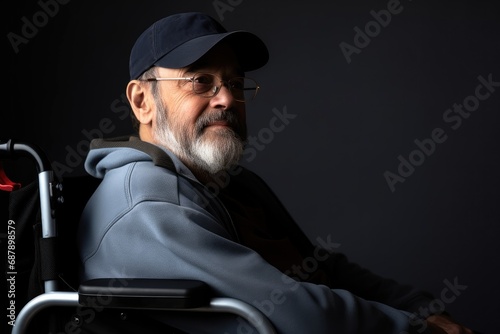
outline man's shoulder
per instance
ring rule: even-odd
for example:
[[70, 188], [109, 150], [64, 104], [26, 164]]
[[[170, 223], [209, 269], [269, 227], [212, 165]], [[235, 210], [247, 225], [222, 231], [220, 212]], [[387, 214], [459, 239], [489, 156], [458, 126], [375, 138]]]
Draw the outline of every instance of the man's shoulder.
[[179, 175], [173, 171], [156, 165], [150, 160], [132, 161], [113, 169], [107, 171], [102, 180], [99, 188], [110, 196], [120, 196], [120, 194], [128, 198], [129, 204], [134, 205], [133, 203], [149, 200], [153, 200], [171, 202], [177, 202], [179, 196], [178, 181]]

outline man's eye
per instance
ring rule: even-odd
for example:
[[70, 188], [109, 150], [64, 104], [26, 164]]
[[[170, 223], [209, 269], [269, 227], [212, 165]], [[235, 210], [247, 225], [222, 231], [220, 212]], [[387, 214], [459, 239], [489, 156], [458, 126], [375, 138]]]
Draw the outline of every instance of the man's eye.
[[231, 80], [230, 84], [231, 88], [239, 90], [243, 90], [244, 88], [244, 81], [242, 80]]
[[194, 78], [194, 83], [196, 84], [211, 85], [213, 82], [213, 77], [212, 77], [208, 75], [199, 75]]

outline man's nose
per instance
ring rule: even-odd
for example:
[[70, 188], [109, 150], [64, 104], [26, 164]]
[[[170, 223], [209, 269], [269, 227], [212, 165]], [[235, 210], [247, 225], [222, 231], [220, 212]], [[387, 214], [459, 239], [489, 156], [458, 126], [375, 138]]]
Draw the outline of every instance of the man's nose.
[[223, 83], [215, 96], [211, 98], [211, 103], [213, 107], [222, 107], [226, 108], [230, 107], [236, 103], [236, 101], [231, 91], [228, 87], [226, 83]]

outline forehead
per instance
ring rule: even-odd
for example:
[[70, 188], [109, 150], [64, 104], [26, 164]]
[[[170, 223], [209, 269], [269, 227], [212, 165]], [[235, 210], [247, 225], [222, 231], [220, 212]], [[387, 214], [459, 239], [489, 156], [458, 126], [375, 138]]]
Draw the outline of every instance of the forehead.
[[197, 61], [186, 68], [186, 72], [194, 72], [203, 70], [210, 71], [216, 71], [225, 74], [239, 75], [243, 74], [243, 72], [233, 49], [227, 44], [222, 43], [213, 47], [213, 48]]

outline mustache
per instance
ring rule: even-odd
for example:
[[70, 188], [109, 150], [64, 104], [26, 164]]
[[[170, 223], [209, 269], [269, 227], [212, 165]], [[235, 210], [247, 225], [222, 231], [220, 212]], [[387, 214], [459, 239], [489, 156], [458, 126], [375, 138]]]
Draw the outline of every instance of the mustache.
[[199, 116], [195, 124], [195, 130], [197, 135], [201, 134], [206, 127], [213, 123], [218, 122], [226, 122], [234, 131], [239, 137], [245, 136], [241, 123], [237, 116], [234, 112], [225, 110], [217, 109], [207, 112], [206, 112]]

